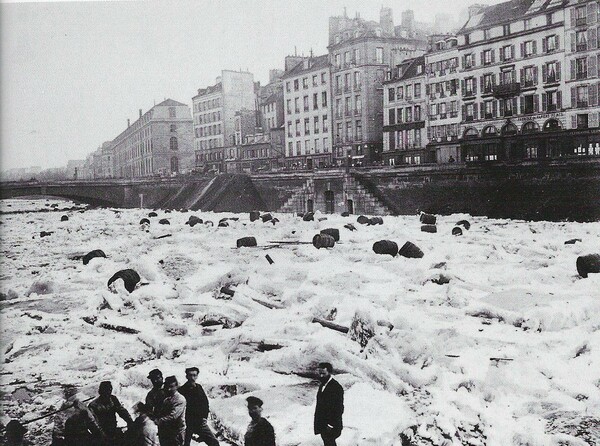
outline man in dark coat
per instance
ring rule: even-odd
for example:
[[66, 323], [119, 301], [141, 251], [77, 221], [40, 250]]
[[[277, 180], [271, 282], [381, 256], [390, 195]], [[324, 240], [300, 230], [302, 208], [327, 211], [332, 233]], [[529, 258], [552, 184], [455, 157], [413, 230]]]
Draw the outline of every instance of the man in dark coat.
[[99, 396], [88, 404], [89, 409], [96, 419], [102, 430], [107, 436], [111, 445], [119, 443], [123, 433], [117, 428], [117, 421], [116, 417], [117, 413], [129, 426], [134, 422], [128, 411], [122, 405], [116, 396], [112, 394], [113, 388], [111, 382], [107, 381], [102, 381], [99, 387]]
[[153, 386], [151, 390], [147, 394], [145, 402], [149, 412], [148, 412], [151, 417], [156, 415], [162, 403], [165, 398], [165, 393], [163, 389], [163, 377], [162, 372], [158, 369], [154, 369], [148, 373], [148, 377], [151, 381]]
[[200, 442], [204, 442], [209, 446], [219, 446], [219, 443], [207, 423], [209, 411], [209, 404], [208, 399], [201, 385], [196, 383], [200, 370], [196, 367], [192, 367], [185, 370], [187, 382], [179, 388], [179, 392], [185, 397], [186, 403], [186, 410], [185, 417], [186, 425], [185, 446], [190, 446], [192, 435], [197, 433], [198, 437], [196, 441]]
[[160, 446], [183, 446], [185, 437], [186, 427], [185, 420], [186, 400], [178, 391], [178, 383], [175, 376], [170, 376], [165, 379], [164, 385], [165, 393], [165, 398], [158, 409], [157, 413], [154, 420], [158, 427], [158, 433], [160, 442]]
[[248, 410], [251, 420], [244, 438], [244, 446], [276, 446], [274, 430], [271, 424], [266, 419], [262, 417], [262, 409], [263, 401], [256, 397], [251, 396], [246, 399], [248, 406]]
[[320, 384], [316, 400], [316, 406], [314, 418], [314, 429], [315, 435], [321, 435], [323, 440], [324, 446], [336, 446], [336, 438], [340, 437], [343, 426], [342, 417], [344, 409], [343, 399], [345, 394], [341, 386], [332, 376], [333, 366], [329, 363], [320, 363], [317, 368]]

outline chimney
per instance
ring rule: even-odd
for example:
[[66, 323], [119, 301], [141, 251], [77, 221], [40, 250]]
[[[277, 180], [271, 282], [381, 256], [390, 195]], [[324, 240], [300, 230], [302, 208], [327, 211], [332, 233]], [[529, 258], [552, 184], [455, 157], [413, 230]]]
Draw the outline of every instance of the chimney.
[[142, 109], [139, 109], [139, 118], [143, 117], [142, 116]]
[[127, 119], [127, 126], [129, 129], [130, 125], [130, 119]]
[[382, 27], [384, 35], [393, 36], [394, 34], [393, 13], [391, 8], [387, 8], [382, 7], [380, 13], [380, 26]]

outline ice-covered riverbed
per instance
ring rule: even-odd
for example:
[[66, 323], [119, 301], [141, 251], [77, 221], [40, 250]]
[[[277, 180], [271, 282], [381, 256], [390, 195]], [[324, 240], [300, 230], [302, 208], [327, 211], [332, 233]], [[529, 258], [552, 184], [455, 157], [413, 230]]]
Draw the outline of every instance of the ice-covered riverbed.
[[[84, 395], [93, 396], [100, 380], [111, 380], [120, 399], [128, 408], [146, 396], [148, 371], [157, 367], [184, 380], [184, 368], [195, 364], [201, 371], [199, 380], [208, 392], [215, 420], [233, 437], [243, 435], [249, 420], [244, 403], [250, 393], [265, 400], [264, 414], [275, 427], [278, 445], [319, 445], [321, 439], [312, 435], [312, 416], [317, 385], [306, 375], [318, 361], [331, 361], [346, 392], [345, 428], [338, 445], [400, 445], [398, 434], [411, 426], [416, 426], [415, 445], [600, 445], [600, 273], [580, 278], [575, 267], [576, 256], [600, 252], [600, 223], [557, 223], [498, 220], [460, 215], [438, 217], [438, 234], [421, 233], [418, 216], [384, 217], [384, 225], [368, 226], [356, 224], [356, 216], [320, 215], [325, 221], [304, 222], [294, 215], [277, 215], [279, 223], [250, 222], [248, 215], [158, 211], [146, 232], [138, 223], [150, 210], [99, 210], [2, 214], [1, 329], [3, 424], [13, 417], [24, 421], [62, 404], [61, 384], [77, 384]], [[349, 328], [357, 316], [376, 332], [364, 349], [347, 335], [311, 322], [315, 316]], [[375, 255], [371, 246], [380, 239], [415, 243], [426, 255], [421, 259]], [[311, 244], [286, 244], [270, 249], [261, 248], [274, 240], [310, 242], [319, 229], [339, 227], [342, 240], [331, 249], [315, 249]], [[134, 268], [146, 284], [129, 294], [118, 280], [117, 295], [108, 290], [107, 281], [118, 269]], [[0, 205], [3, 212], [46, 208], [55, 201], [4, 200]], [[52, 425], [45, 420], [28, 425], [32, 438], [46, 438]], [[74, 257], [101, 248], [109, 258], [94, 258], [85, 266]], [[450, 235], [455, 222], [467, 218], [472, 228], [459, 237]], [[260, 247], [235, 249], [237, 238], [255, 236]], [[191, 215], [215, 222], [215, 226], [184, 224]], [[102, 324], [131, 328], [138, 333], [123, 333], [103, 328]], [[223, 217], [240, 217], [225, 227], [216, 227]], [[228, 301], [220, 291], [223, 285], [236, 292]], [[269, 309], [256, 301], [270, 302], [280, 308]], [[168, 218], [170, 225], [157, 224], [160, 218]], [[565, 245], [564, 241], [576, 238], [582, 241]], [[356, 232], [343, 227], [354, 222]]]

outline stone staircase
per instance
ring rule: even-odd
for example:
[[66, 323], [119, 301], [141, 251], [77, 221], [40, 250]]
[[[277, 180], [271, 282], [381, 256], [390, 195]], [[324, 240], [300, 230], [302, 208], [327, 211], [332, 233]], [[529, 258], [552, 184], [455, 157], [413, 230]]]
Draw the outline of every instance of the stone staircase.
[[349, 200], [353, 201], [354, 214], [387, 215], [392, 215], [393, 213], [361, 184], [356, 178], [351, 175], [346, 175], [344, 181], [345, 194]]
[[301, 188], [294, 192], [291, 196], [278, 211], [284, 213], [302, 213], [307, 212], [307, 201], [310, 199], [315, 200], [314, 182], [312, 178], [309, 178]]

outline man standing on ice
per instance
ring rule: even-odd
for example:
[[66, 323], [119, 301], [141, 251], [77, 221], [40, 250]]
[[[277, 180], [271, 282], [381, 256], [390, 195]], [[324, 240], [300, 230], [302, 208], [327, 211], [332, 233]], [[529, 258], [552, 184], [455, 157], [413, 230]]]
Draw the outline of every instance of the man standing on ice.
[[165, 397], [165, 393], [163, 389], [163, 377], [162, 372], [158, 369], [154, 369], [148, 373], [148, 379], [151, 380], [153, 387], [147, 394], [145, 402], [147, 407], [148, 407], [149, 415], [154, 416], [158, 413], [157, 412]]
[[158, 412], [154, 419], [158, 427], [158, 433], [161, 446], [184, 446], [186, 426], [185, 421], [186, 400], [178, 391], [178, 383], [175, 376], [170, 376], [165, 379], [164, 386], [166, 395], [158, 409]]
[[114, 444], [119, 443], [123, 433], [117, 428], [117, 424], [116, 413], [126, 422], [128, 426], [132, 426], [133, 420], [127, 409], [124, 408], [116, 396], [112, 394], [113, 388], [110, 381], [102, 381], [99, 387], [99, 396], [88, 404], [88, 408], [95, 417], [102, 430], [107, 436], [109, 440], [109, 444]]
[[251, 420], [244, 438], [244, 446], [276, 446], [274, 430], [271, 424], [266, 419], [262, 417], [262, 409], [263, 401], [257, 397], [251, 396], [246, 399], [249, 413]]
[[185, 421], [186, 423], [185, 446], [190, 446], [191, 440], [194, 433], [198, 435], [197, 441], [206, 443], [209, 446], [219, 446], [219, 443], [210, 429], [207, 423], [209, 411], [209, 401], [201, 385], [196, 383], [200, 370], [196, 367], [192, 367], [185, 370], [187, 382], [179, 388], [179, 392], [185, 397], [186, 403]]
[[332, 376], [333, 367], [331, 363], [319, 363], [317, 370], [319, 377], [320, 384], [316, 400], [316, 406], [314, 418], [314, 431], [315, 435], [321, 435], [323, 440], [324, 446], [336, 446], [336, 439], [340, 436], [343, 427], [342, 416], [344, 409], [343, 399], [345, 394], [342, 387]]

